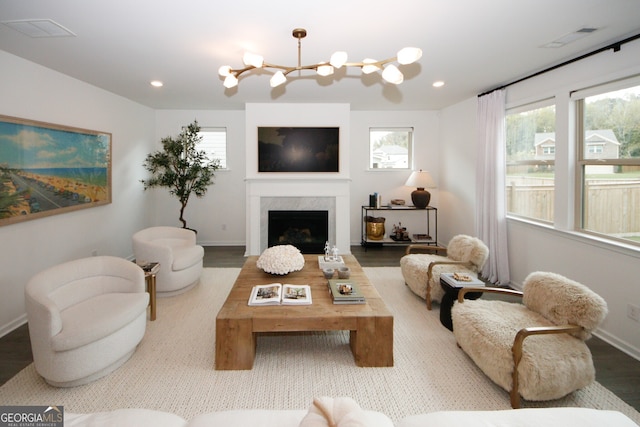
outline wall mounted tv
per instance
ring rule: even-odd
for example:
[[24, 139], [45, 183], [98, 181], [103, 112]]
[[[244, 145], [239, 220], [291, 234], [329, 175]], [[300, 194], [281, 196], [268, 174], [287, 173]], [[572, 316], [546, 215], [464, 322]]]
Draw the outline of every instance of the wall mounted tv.
[[258, 172], [308, 172], [335, 173], [339, 172], [339, 127], [258, 127]]

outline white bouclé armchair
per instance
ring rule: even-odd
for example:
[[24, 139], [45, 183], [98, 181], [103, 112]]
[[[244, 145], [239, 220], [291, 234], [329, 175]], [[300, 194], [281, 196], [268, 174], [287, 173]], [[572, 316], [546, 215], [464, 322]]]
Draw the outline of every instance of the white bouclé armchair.
[[71, 261], [54, 266], [35, 275], [24, 288], [30, 338], [36, 371], [50, 384], [59, 387], [70, 387], [85, 384], [108, 374], [123, 364], [132, 356], [146, 331], [146, 316], [149, 296], [145, 291], [144, 271], [133, 263], [122, 258], [107, 256], [98, 256]]
[[182, 228], [166, 226], [158, 226], [144, 229], [135, 233], [132, 238], [133, 250], [137, 262], [160, 262], [160, 268], [156, 276], [156, 291], [158, 296], [169, 296], [178, 294], [186, 291], [198, 283], [202, 273], [203, 267], [204, 248], [196, 243], [196, 235], [194, 231]]

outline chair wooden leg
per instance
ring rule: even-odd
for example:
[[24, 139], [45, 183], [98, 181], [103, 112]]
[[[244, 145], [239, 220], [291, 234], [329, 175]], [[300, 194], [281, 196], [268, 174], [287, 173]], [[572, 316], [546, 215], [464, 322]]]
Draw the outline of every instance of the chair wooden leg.
[[427, 282], [426, 293], [426, 300], [427, 310], [431, 310], [432, 309], [431, 292], [431, 288], [429, 282]]
[[512, 387], [510, 391], [510, 401], [513, 409], [519, 409], [521, 406], [519, 391], [519, 381], [518, 368], [523, 355], [523, 342], [526, 336], [526, 330], [520, 330], [516, 335], [512, 349], [513, 364], [512, 381]]

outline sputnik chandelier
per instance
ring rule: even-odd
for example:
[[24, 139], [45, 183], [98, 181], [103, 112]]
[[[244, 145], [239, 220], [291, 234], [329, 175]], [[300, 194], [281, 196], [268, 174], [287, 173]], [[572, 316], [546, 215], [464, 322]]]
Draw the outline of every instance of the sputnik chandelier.
[[411, 47], [404, 48], [397, 52], [397, 56], [385, 60], [365, 59], [361, 62], [347, 62], [347, 53], [342, 51], [335, 52], [331, 57], [329, 62], [323, 62], [311, 65], [301, 65], [301, 39], [307, 36], [307, 30], [300, 28], [295, 28], [291, 34], [298, 40], [298, 61], [297, 66], [286, 66], [267, 63], [261, 55], [247, 52], [243, 57], [244, 67], [236, 69], [226, 66], [220, 67], [218, 71], [220, 76], [224, 77], [223, 85], [227, 88], [232, 88], [238, 85], [238, 79], [243, 73], [255, 69], [265, 69], [269, 68], [277, 70], [270, 80], [271, 87], [279, 86], [287, 81], [287, 75], [294, 71], [312, 70], [321, 76], [329, 76], [333, 74], [335, 69], [343, 67], [359, 67], [365, 75], [382, 70], [382, 78], [389, 83], [398, 84], [402, 83], [404, 79], [402, 72], [392, 62], [396, 61], [402, 65], [411, 64], [422, 57], [422, 49]]

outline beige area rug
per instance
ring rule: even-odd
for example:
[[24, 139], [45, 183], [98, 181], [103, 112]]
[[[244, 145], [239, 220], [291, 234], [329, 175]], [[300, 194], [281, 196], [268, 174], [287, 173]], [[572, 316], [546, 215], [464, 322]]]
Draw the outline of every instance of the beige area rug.
[[[63, 405], [68, 412], [83, 413], [130, 407], [138, 407], [173, 412], [188, 419], [199, 413], [223, 410], [252, 408], [275, 409], [307, 409], [315, 396], [350, 396], [367, 409], [381, 411], [396, 421], [408, 415], [441, 410], [489, 410], [510, 408], [508, 393], [494, 385], [456, 345], [453, 334], [439, 323], [439, 310], [427, 311], [423, 301], [414, 295], [404, 284], [399, 267], [364, 268], [367, 275], [385, 299], [395, 318], [394, 356], [396, 365], [391, 368], [360, 368], [355, 365], [349, 347], [348, 332], [335, 332], [259, 337], [255, 365], [252, 371], [214, 371], [215, 317], [240, 269], [205, 269], [200, 284], [185, 294], [158, 300], [158, 316], [156, 322], [148, 322], [146, 335], [132, 358], [123, 366], [108, 376], [90, 384], [70, 389], [58, 389], [47, 385], [30, 365], [0, 388], [0, 403], [4, 405]], [[619, 410], [640, 424], [640, 414], [599, 384], [595, 384], [557, 401], [540, 403], [524, 401], [524, 406], [578, 406]]]

